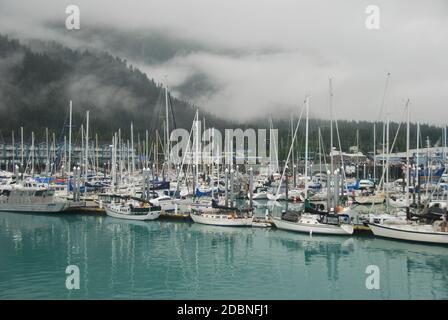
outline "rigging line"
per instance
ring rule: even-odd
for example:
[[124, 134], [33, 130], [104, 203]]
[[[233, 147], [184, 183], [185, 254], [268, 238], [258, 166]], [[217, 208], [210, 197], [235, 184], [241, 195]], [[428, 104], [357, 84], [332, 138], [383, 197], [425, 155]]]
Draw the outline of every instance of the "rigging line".
[[383, 93], [381, 104], [380, 111], [378, 115], [377, 121], [379, 121], [383, 113], [385, 105], [386, 98], [388, 86], [389, 86], [389, 82], [391, 73], [389, 71], [386, 76], [386, 81]]
[[172, 100], [170, 92], [168, 92], [169, 107], [170, 107], [172, 119], [173, 119], [173, 123], [174, 129], [177, 129], [176, 121], [173, 108]]
[[[306, 103], [304, 103], [296, 126], [293, 139], [293, 143], [294, 143], [297, 133], [300, 123], [302, 118], [303, 112], [306, 106]], [[292, 150], [292, 144], [289, 150], [287, 158], [285, 162], [286, 163], [288, 163]], [[286, 164], [283, 169], [282, 175], [280, 181], [284, 181], [283, 180], [286, 170], [286, 166], [287, 168]], [[277, 190], [276, 195], [279, 193], [282, 183], [280, 182]], [[307, 179], [307, 177], [304, 178]], [[305, 164], [306, 166], [306, 163]]]
[[[399, 131], [404, 120], [400, 121], [400, 122], [395, 135], [394, 140], [390, 149], [390, 152], [389, 151], [388, 149], [387, 153], [388, 157], [389, 157], [389, 153], [392, 152], [394, 148], [398, 135]], [[383, 170], [381, 178], [378, 185], [379, 187], [384, 183], [384, 179], [386, 171], [383, 167]], [[406, 106], [403, 112], [403, 119], [406, 115], [406, 109], [409, 107], [407, 106]], [[373, 209], [374, 203], [372, 203], [370, 208], [369, 211], [369, 215]]]
[[[160, 134], [158, 136], [157, 134], [156, 141], [158, 137], [159, 144], [160, 142], [160, 145], [163, 145]], [[162, 150], [163, 154], [164, 156], [166, 152], [165, 150]]]
[[[188, 140], [185, 153], [184, 153], [181, 165], [179, 170], [178, 171], [177, 176], [177, 180], [179, 184], [179, 175], [185, 163], [185, 160], [188, 153], [189, 155], [190, 142], [192, 136], [194, 125], [195, 125], [196, 115], [195, 116], [195, 120], [193, 120], [193, 123], [190, 131]], [[184, 177], [186, 182], [187, 183], [187, 175], [185, 173]], [[190, 164], [190, 160], [187, 166], [187, 171]], [[188, 185], [188, 183], [187, 185], [187, 189], [189, 190]], [[197, 115], [197, 110], [196, 113]], [[214, 140], [214, 135], [213, 138]], [[213, 189], [213, 186], [212, 187]]]
[[328, 171], [328, 165], [326, 159], [326, 153], [324, 152], [325, 148], [324, 142], [323, 140], [323, 136], [321, 133], [320, 137], [321, 143], [321, 150], [318, 152], [322, 152], [324, 160], [325, 166], [326, 171]]
[[434, 189], [429, 196], [425, 201], [424, 207], [428, 206], [429, 207], [431, 201], [436, 191], [438, 191], [438, 190], [440, 186], [441, 181], [442, 183], [443, 174], [445, 174], [447, 171], [447, 167], [445, 167], [443, 172], [442, 171], [442, 175], [439, 178], [435, 188]]
[[[67, 110], [65, 116], [64, 123], [61, 129], [58, 139], [58, 144], [54, 146], [52, 147], [56, 148], [56, 153], [54, 161], [54, 169], [56, 172], [56, 167], [58, 167], [61, 162], [62, 158], [62, 150], [64, 145], [63, 142], [64, 133], [66, 129], [69, 125], [68, 126], [67, 122], [69, 118], [69, 110]], [[56, 144], [56, 140], [55, 143]]]
[[[82, 128], [83, 129], [81, 133], [81, 125], [80, 127], [79, 125], [79, 131], [78, 129], [77, 134], [74, 141], [72, 139], [72, 145], [76, 145], [77, 144], [79, 140], [78, 140], [82, 134], [83, 131], [84, 133], [84, 128]], [[84, 112], [84, 117], [82, 119], [81, 124], [85, 124], [84, 123], [86, 119], [86, 115]], [[72, 121], [72, 123], [72, 129], [74, 126]], [[72, 154], [74, 150], [72, 148]]]
[[340, 151], [341, 165], [343, 182], [345, 186], [346, 190], [347, 194], [348, 193], [348, 189], [347, 182], [344, 165], [343, 158], [341, 142], [338, 125], [338, 122], [336, 118], [334, 119], [336, 130], [338, 143]]
[[153, 113], [153, 117], [151, 119], [150, 124], [148, 130], [152, 137], [153, 134], [154, 135], [155, 130], [159, 129], [158, 128], [158, 124], [160, 123], [159, 119], [161, 116], [161, 109], [162, 101], [163, 87], [161, 87], [161, 89], [159, 91], [158, 97], [155, 105]]

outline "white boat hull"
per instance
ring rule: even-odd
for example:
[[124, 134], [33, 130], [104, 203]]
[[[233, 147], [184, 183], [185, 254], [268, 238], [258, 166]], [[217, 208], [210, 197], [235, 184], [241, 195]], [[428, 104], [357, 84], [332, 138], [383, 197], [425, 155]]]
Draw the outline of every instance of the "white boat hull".
[[[386, 200], [389, 205], [390, 206], [396, 208], [405, 208], [407, 207], [407, 203], [405, 199], [396, 199], [398, 200], [390, 199], [390, 198]], [[412, 199], [409, 199], [409, 204], [412, 203]]]
[[387, 225], [373, 224], [369, 223], [368, 225], [374, 234], [376, 236], [394, 239], [410, 241], [419, 242], [435, 243], [442, 244], [448, 244], [448, 232], [438, 232], [420, 231], [413, 227], [409, 225]]
[[[268, 198], [267, 193], [265, 192], [260, 192], [258, 193], [253, 193], [253, 200], [267, 200]], [[247, 196], [250, 198], [250, 195]]]
[[230, 219], [225, 217], [221, 218], [220, 217], [214, 218], [207, 216], [194, 214], [190, 214], [191, 219], [196, 223], [219, 226], [231, 226], [235, 227], [244, 226], [252, 226], [253, 217], [247, 218], [236, 218]]
[[155, 220], [155, 219], [159, 218], [161, 212], [159, 211], [151, 211], [144, 215], [139, 215], [125, 214], [117, 212], [111, 209], [106, 207], [106, 213], [108, 216], [120, 219], [132, 220], [145, 221]]
[[267, 192], [267, 196], [268, 200], [273, 201], [279, 201], [286, 200], [286, 195], [282, 193], [283, 194], [278, 194], [276, 195], [268, 193]]
[[36, 203], [24, 204], [10, 204], [6, 203], [0, 204], [0, 211], [11, 212], [37, 213], [55, 213], [62, 212], [66, 208], [67, 204], [66, 202], [57, 202], [53, 203], [49, 203], [41, 204]]
[[273, 222], [278, 229], [284, 230], [304, 233], [338, 235], [349, 235], [353, 234], [354, 228], [353, 230], [353, 225], [340, 225], [320, 224], [322, 223], [316, 224], [310, 224], [295, 222], [287, 221], [277, 217], [273, 217]]
[[176, 201], [177, 200], [168, 198], [166, 199], [156, 199], [150, 200], [150, 203], [155, 206], [160, 206], [162, 211], [166, 212], [171, 211], [175, 211], [176, 209]]
[[355, 202], [362, 205], [371, 204], [381, 204], [385, 202], [385, 197], [381, 195], [376, 195], [372, 196], [356, 196], [354, 199]]

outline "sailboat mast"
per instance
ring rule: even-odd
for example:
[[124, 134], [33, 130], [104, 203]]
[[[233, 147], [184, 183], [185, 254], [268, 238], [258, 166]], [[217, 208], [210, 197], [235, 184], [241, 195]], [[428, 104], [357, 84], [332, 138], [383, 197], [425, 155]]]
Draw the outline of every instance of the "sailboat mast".
[[[64, 158], [63, 158], [64, 160], [63, 165], [65, 169], [67, 165], [67, 138], [65, 134], [64, 136]], [[62, 176], [66, 175], [65, 174], [64, 170], [61, 170]]]
[[154, 146], [154, 157], [155, 167], [155, 171], [157, 174], [158, 177], [159, 169], [159, 165], [158, 161], [159, 156], [158, 151], [159, 153], [159, 138], [160, 140], [159, 134], [157, 129], [156, 132], [156, 140]]
[[169, 134], [169, 107], [168, 92], [168, 88], [169, 87], [165, 86], [165, 103], [166, 119], [165, 123], [166, 135], [165, 140], [166, 138], [165, 160], [166, 158], [167, 167], [169, 168], [170, 142], [169, 144], [170, 139]]
[[[389, 195], [388, 193], [389, 185], [389, 125], [390, 127], [389, 115], [387, 115], [386, 126], [386, 170], [386, 183], [385, 187], [386, 191], [386, 197], [390, 196]], [[388, 210], [389, 208], [388, 201], [386, 201], [386, 206], [387, 212], [389, 212]]]
[[407, 117], [406, 138], [406, 166], [405, 170], [406, 174], [405, 176], [406, 178], [406, 193], [405, 197], [406, 209], [407, 217], [409, 217], [409, 204], [410, 206], [409, 199], [409, 152], [410, 144], [409, 146], [410, 134], [410, 114], [409, 99], [408, 99], [406, 104], [407, 110]]
[[34, 132], [32, 132], [32, 140], [31, 147], [32, 151], [31, 156], [32, 161], [31, 162], [31, 176], [35, 175], [34, 174]]
[[131, 121], [131, 162], [132, 160], [131, 167], [131, 174], [133, 177], [135, 170], [135, 162], [134, 153], [135, 155], [134, 148], [134, 139], [133, 128], [133, 124]]
[[12, 132], [12, 171], [15, 175], [15, 144], [14, 129]]
[[373, 127], [373, 180], [376, 181], [376, 122], [374, 122]]
[[417, 138], [416, 157], [416, 171], [415, 173], [417, 182], [418, 190], [418, 204], [420, 204], [420, 179], [419, 172], [420, 168], [419, 164], [419, 160], [420, 136], [420, 126], [418, 121], [417, 124]]
[[150, 155], [149, 146], [149, 135], [148, 130], [145, 130], [145, 162], [144, 167], [148, 167], [149, 166], [148, 161], [149, 163], [149, 153]]
[[49, 158], [50, 154], [49, 149], [49, 136], [48, 127], [45, 128], [46, 146], [46, 159], [45, 170], [48, 175], [49, 165], [50, 160]]
[[88, 109], [86, 112], [86, 127], [85, 146], [85, 177], [87, 180], [88, 170], [88, 161], [89, 143], [89, 115], [90, 113]]
[[356, 166], [357, 176], [357, 180], [359, 180], [359, 156], [358, 158], [359, 150], [359, 129], [357, 129], [356, 134], [356, 153], [357, 151], [356, 158]]
[[52, 162], [54, 166], [54, 167], [52, 171], [53, 174], [53, 171], [56, 172], [56, 143], [55, 132], [53, 132], [52, 135], [52, 151], [53, 149], [52, 158]]
[[444, 140], [443, 157], [443, 161], [444, 165], [446, 162], [446, 158], [448, 157], [446, 157], [447, 141], [447, 127], [445, 124], [443, 128], [444, 130]]
[[128, 139], [126, 142], [126, 155], [127, 169], [127, 173], [128, 179], [129, 179], [131, 171], [130, 156], [130, 144]]
[[[84, 132], [84, 124], [81, 124], [81, 148], [79, 158], [80, 156], [79, 163], [82, 169], [83, 165], [84, 167], [84, 159], [85, 155], [84, 146], [85, 139]], [[80, 175], [83, 175], [83, 170], [81, 169]]]
[[112, 142], [111, 159], [111, 166], [110, 170], [112, 182], [112, 188], [114, 192], [115, 190], [115, 157], [116, 145], [115, 139], [116, 133], [114, 133], [114, 135], [112, 137]]
[[[214, 174], [214, 152], [215, 142], [215, 138], [214, 133], [215, 135], [214, 127], [211, 132], [212, 132], [212, 136], [211, 159], [211, 164], [210, 178], [211, 194], [211, 198], [214, 199], [214, 178], [213, 180]], [[218, 193], [219, 195], [219, 191], [218, 189]]]
[[21, 165], [24, 166], [24, 131], [22, 126], [21, 129]]
[[305, 170], [304, 174], [305, 178], [305, 199], [307, 199], [308, 193], [308, 148], [309, 120], [309, 97], [306, 97], [306, 102], [305, 100], [306, 106], [306, 124], [305, 143]]
[[98, 174], [99, 170], [99, 152], [98, 139], [98, 135], [99, 134], [95, 133], [95, 141], [96, 157], [96, 172], [94, 173]]
[[198, 116], [198, 111], [196, 111], [196, 121], [195, 140], [195, 163], [197, 171], [195, 172], [197, 173], [199, 169], [199, 130], [200, 130], [199, 126], [200, 122]]
[[417, 123], [417, 140], [416, 153], [416, 157], [417, 169], [419, 166], [419, 155], [420, 139], [420, 126], [418, 121]]
[[330, 118], [330, 165], [331, 173], [335, 172], [334, 171], [333, 154], [333, 93], [332, 80], [330, 77], [329, 82], [329, 98]]
[[72, 102], [70, 99], [69, 114], [69, 125], [68, 150], [68, 172], [72, 171], [71, 170], [71, 151], [72, 133]]
[[294, 147], [294, 131], [293, 116], [291, 115], [290, 121], [291, 139], [292, 147], [291, 162], [292, 176], [294, 180], [293, 185], [294, 189], [296, 187], [295, 182], [296, 184], [295, 177], [295, 170]]
[[117, 149], [118, 153], [117, 157], [119, 157], [119, 159], [117, 159], [118, 163], [119, 181], [120, 185], [122, 184], [123, 168], [123, 149], [121, 133], [121, 128], [119, 128], [118, 132]]
[[318, 131], [318, 142], [319, 158], [319, 172], [321, 175], [322, 171], [322, 156], [321, 135], [321, 129], [319, 126]]

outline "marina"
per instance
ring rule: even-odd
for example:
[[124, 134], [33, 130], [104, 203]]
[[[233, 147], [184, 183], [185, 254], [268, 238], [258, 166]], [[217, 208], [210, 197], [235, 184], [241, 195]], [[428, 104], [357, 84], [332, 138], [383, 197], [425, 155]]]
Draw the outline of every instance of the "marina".
[[[82, 2], [69, 5], [50, 0], [44, 5], [6, 1], [0, 8], [0, 300], [150, 300], [144, 312], [160, 311], [164, 315], [218, 317], [279, 317], [279, 310], [290, 314], [305, 309], [359, 314], [351, 305], [326, 308], [320, 302], [302, 306], [295, 300], [448, 300], [448, 133], [445, 46], [447, 35], [446, 6], [442, 0], [431, 0], [434, 4], [398, 4], [383, 0], [374, 5], [329, 2], [228, 0], [211, 4], [207, 1], [157, 1], [118, 4]], [[127, 313], [132, 309], [115, 307], [110, 311]], [[369, 306], [361, 305], [363, 315]]]
[[[390, 172], [389, 155], [376, 154], [362, 174], [351, 171], [353, 157], [344, 158], [343, 154], [326, 153], [318, 144], [319, 163], [309, 155], [309, 100], [307, 96], [296, 123], [290, 128], [291, 137], [286, 159], [279, 159], [274, 128], [270, 126], [269, 157], [252, 160], [232, 146], [214, 152], [215, 139], [211, 140], [207, 150], [199, 139], [203, 135], [197, 110], [190, 131], [180, 136], [188, 136], [177, 156], [174, 133], [163, 143], [155, 138], [153, 146], [145, 146], [146, 156], [134, 148], [134, 124], [130, 124], [130, 140], [124, 140], [121, 129], [114, 134], [110, 146], [109, 160], [101, 166], [94, 147], [89, 140], [89, 111], [81, 128], [82, 143], [78, 154], [71, 154], [73, 140], [64, 138], [64, 144], [47, 153], [46, 164], [36, 166], [34, 152], [29, 153], [27, 161], [2, 172], [0, 207], [0, 246], [5, 249], [2, 279], [10, 272], [13, 276], [11, 281], [0, 281], [0, 298], [52, 299], [61, 296], [68, 299], [128, 298], [145, 299], [200, 299], [212, 296], [216, 298], [323, 299], [392, 299], [447, 298], [448, 190], [445, 145], [441, 153], [429, 157], [429, 148], [424, 163], [419, 164], [420, 152], [410, 153], [410, 107], [405, 105], [406, 151], [401, 156], [402, 173], [396, 177]], [[54, 271], [64, 263], [83, 269], [82, 281], [85, 290], [80, 293], [62, 293], [53, 281], [58, 278]], [[373, 265], [380, 269], [383, 276], [381, 292], [366, 291], [365, 269]], [[299, 126], [305, 126], [304, 153], [300, 158], [296, 152]], [[70, 101], [68, 135], [72, 135], [72, 105]], [[32, 281], [33, 290], [25, 291], [25, 281]], [[209, 283], [211, 274], [222, 274]], [[420, 289], [426, 276], [432, 279]], [[35, 259], [31, 269], [26, 259]], [[34, 251], [22, 257], [21, 251]], [[446, 126], [443, 131], [446, 146]], [[317, 283], [318, 292], [311, 289]], [[340, 156], [339, 165], [333, 160]], [[211, 137], [218, 133], [212, 129]], [[165, 123], [173, 120], [168, 116]]]

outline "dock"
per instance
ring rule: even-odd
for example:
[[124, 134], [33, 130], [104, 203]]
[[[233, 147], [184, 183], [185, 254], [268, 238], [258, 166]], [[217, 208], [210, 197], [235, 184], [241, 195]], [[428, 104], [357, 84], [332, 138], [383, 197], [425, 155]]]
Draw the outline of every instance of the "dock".
[[160, 215], [160, 219], [168, 220], [185, 221], [192, 221], [189, 213], [178, 213], [167, 211], [162, 211]]

